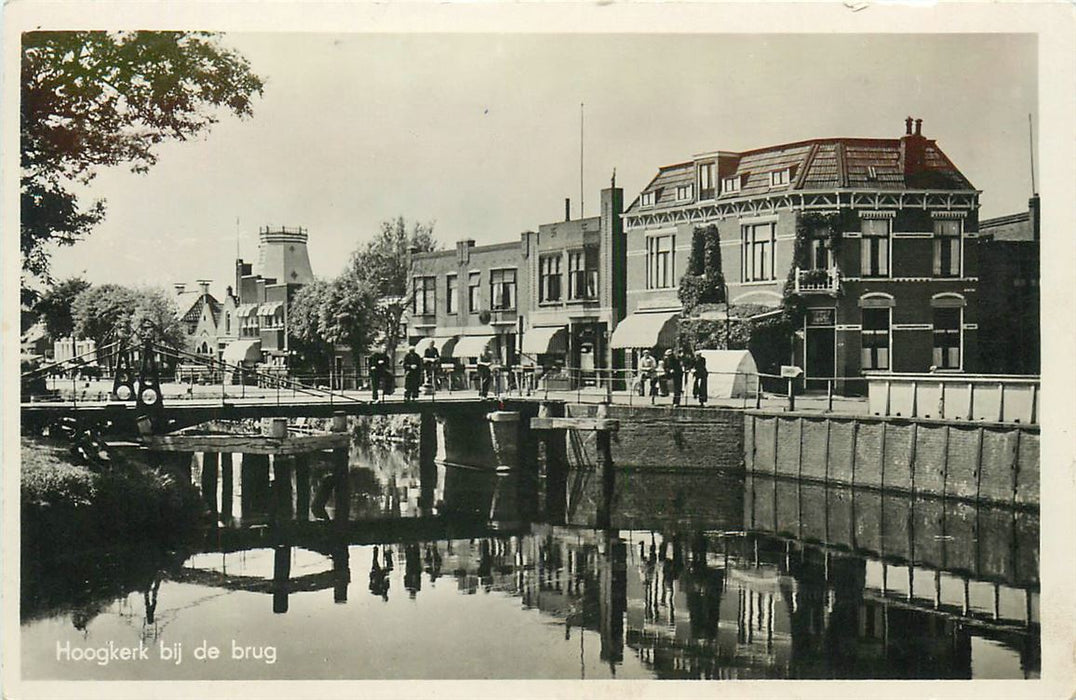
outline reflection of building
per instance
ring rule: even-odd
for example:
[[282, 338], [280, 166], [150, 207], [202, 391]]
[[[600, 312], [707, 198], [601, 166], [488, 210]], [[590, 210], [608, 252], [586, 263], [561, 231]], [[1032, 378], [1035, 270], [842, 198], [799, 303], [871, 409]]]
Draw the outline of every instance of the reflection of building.
[[[978, 192], [935, 143], [921, 134], [921, 120], [906, 120], [906, 134], [898, 139], [834, 138], [816, 139], [740, 152], [720, 151], [698, 155], [688, 162], [663, 167], [623, 214], [628, 247], [627, 298], [628, 316], [614, 338], [615, 344], [643, 348], [667, 343], [680, 306], [676, 291], [686, 269], [695, 229], [719, 236], [723, 271], [731, 304], [780, 308], [786, 287], [802, 299], [807, 312], [793, 344], [795, 360], [809, 378], [854, 377], [865, 371], [970, 371], [977, 367], [978, 227]], [[616, 337], [631, 330], [631, 340]]]
[[1037, 374], [1040, 370], [1040, 345], [1039, 242], [1041, 214], [1039, 196], [1035, 195], [1029, 201], [1028, 211], [980, 222], [981, 310], [980, 355], [984, 371], [995, 373]]

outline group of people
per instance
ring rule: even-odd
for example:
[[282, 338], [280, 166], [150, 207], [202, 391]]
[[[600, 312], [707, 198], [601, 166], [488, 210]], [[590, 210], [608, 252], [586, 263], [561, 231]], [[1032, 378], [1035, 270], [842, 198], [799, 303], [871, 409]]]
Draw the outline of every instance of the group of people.
[[[420, 357], [414, 344], [410, 346], [402, 361], [404, 372], [404, 402], [418, 399], [424, 376], [426, 384], [436, 386], [440, 363], [440, 355], [438, 349], [431, 343]], [[386, 394], [393, 393], [393, 365], [387, 354], [380, 350], [373, 353], [369, 358], [369, 372], [373, 402], [380, 402]]]
[[696, 350], [693, 356], [689, 355], [682, 357], [673, 349], [667, 349], [660, 359], [655, 358], [648, 349], [644, 349], [640, 358], [635, 389], [640, 396], [646, 396], [648, 392], [652, 403], [656, 403], [657, 396], [672, 396], [672, 405], [681, 405], [685, 380], [689, 374], [693, 374], [692, 395], [700, 405], [705, 405], [708, 398], [708, 373], [705, 358], [700, 350]]

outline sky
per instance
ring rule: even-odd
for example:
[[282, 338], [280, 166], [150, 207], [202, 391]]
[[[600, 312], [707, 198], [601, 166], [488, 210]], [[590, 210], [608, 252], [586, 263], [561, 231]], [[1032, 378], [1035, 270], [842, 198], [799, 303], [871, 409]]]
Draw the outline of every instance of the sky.
[[259, 226], [308, 228], [310, 257], [315, 276], [330, 278], [342, 271], [350, 253], [372, 237], [383, 220], [401, 216], [410, 221], [432, 222], [443, 246], [471, 237], [480, 245], [517, 239], [521, 232], [563, 218], [564, 198], [571, 197], [573, 219], [580, 214], [580, 106], [582, 102], [584, 216], [597, 215], [600, 189], [609, 185], [613, 170], [629, 204], [663, 165], [690, 160], [693, 154], [717, 150], [744, 150], [806, 139], [841, 136], [899, 138], [907, 115], [923, 119], [923, 128], [980, 191], [983, 218], [1026, 210], [1031, 191], [1028, 114], [1037, 126], [1037, 47], [1034, 35], [755, 35], [285, 34], [224, 34], [221, 42], [245, 55], [267, 85], [250, 119], [224, 118], [201, 138], [160, 146], [159, 161], [147, 174], [132, 174], [121, 167], [101, 171], [86, 194], [107, 199], [108, 218], [85, 241], [53, 253], [53, 274], [60, 279], [79, 274], [94, 283], [157, 284], [211, 279], [218, 297], [232, 280], [237, 243], [242, 257], [255, 261]]

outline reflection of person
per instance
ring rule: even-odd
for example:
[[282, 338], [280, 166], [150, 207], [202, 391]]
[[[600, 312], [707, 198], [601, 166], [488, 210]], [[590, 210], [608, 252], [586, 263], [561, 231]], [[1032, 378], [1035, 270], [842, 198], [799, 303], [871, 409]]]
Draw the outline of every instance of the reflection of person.
[[384, 601], [388, 601], [388, 593], [390, 585], [388, 574], [388, 569], [383, 569], [379, 562], [379, 549], [376, 545], [373, 550], [372, 562], [369, 577], [369, 590], [373, 595], [382, 597]]
[[653, 393], [653, 379], [656, 372], [657, 363], [656, 359], [652, 356], [649, 349], [644, 349], [640, 358], [638, 366], [637, 391], [640, 396], [645, 396], [647, 393], [647, 386], [651, 387], [651, 396]]
[[405, 402], [418, 398], [422, 369], [422, 358], [418, 355], [414, 346], [410, 346], [402, 361], [404, 372], [404, 398]]
[[421, 588], [422, 559], [418, 543], [416, 543], [406, 545], [405, 552], [405, 563], [404, 586], [413, 600]]
[[693, 396], [698, 400], [700, 406], [704, 406], [708, 398], [708, 371], [705, 359], [701, 350], [696, 350], [693, 368], [694, 374]]
[[425, 558], [426, 570], [429, 574], [431, 583], [435, 582], [441, 573], [442, 558], [438, 546], [435, 542], [433, 545], [426, 545], [425, 554]]
[[382, 399], [383, 395], [389, 393], [389, 384], [391, 372], [391, 364], [387, 355], [382, 350], [376, 350], [369, 357], [368, 363], [372, 394], [372, 399], [375, 403]]
[[484, 350], [478, 359], [477, 364], [477, 371], [479, 386], [479, 396], [485, 399], [488, 395], [492, 380], [492, 375], [491, 371], [492, 365], [488, 351]]

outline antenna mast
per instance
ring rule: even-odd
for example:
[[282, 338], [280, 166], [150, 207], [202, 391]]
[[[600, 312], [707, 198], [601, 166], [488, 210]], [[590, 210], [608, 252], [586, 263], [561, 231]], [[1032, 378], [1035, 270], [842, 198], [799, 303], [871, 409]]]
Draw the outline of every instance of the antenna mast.
[[583, 142], [584, 133], [583, 129], [584, 125], [584, 104], [582, 101], [580, 104], [580, 207], [579, 218], [584, 218], [585, 214], [584, 205], [583, 166], [584, 162], [584, 140]]

